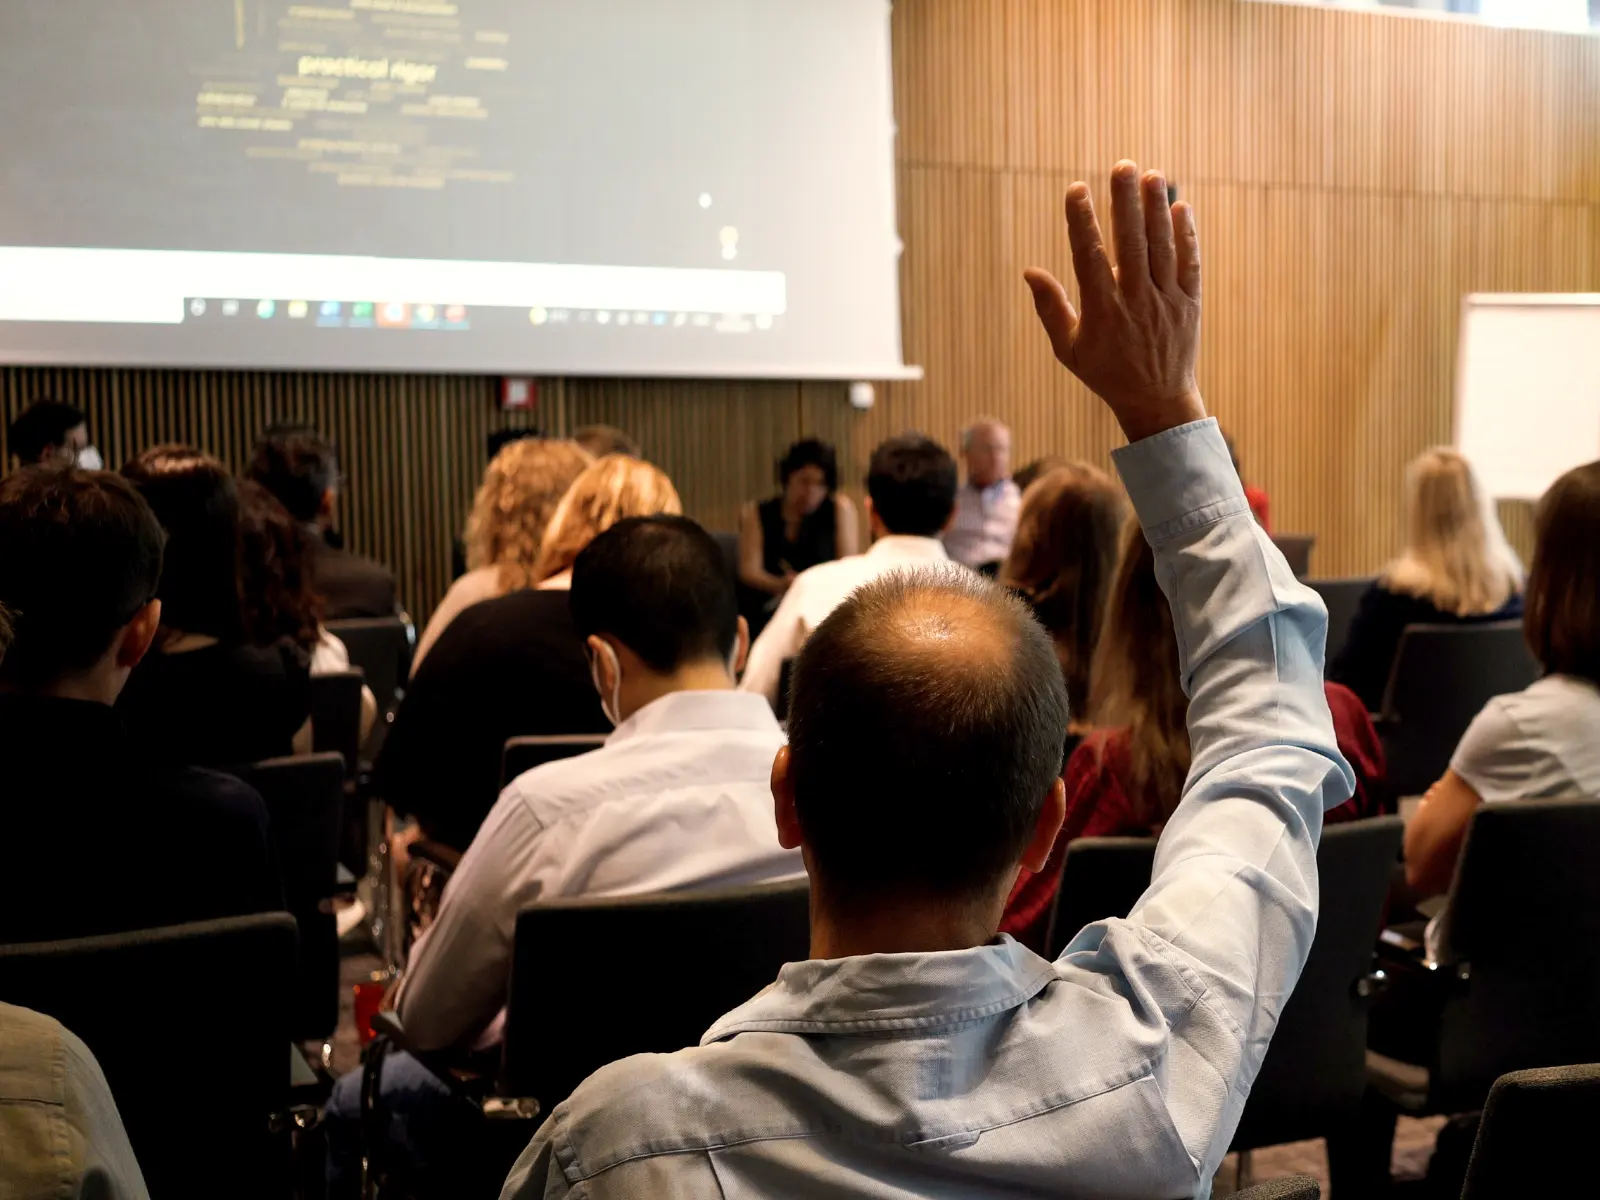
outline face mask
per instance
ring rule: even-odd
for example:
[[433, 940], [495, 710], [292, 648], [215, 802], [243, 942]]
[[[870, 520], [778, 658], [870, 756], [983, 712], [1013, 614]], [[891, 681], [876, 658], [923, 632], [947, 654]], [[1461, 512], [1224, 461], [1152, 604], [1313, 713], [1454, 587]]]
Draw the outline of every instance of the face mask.
[[104, 469], [104, 462], [100, 453], [94, 445], [88, 445], [77, 452], [75, 463], [79, 469], [87, 471], [98, 471]]
[[614, 728], [620, 723], [620, 665], [615, 651], [608, 643], [600, 641], [601, 650], [610, 658], [613, 673], [616, 683], [608, 700], [604, 692], [596, 662], [591, 659], [591, 678], [596, 690], [600, 695], [600, 700], [603, 713]]

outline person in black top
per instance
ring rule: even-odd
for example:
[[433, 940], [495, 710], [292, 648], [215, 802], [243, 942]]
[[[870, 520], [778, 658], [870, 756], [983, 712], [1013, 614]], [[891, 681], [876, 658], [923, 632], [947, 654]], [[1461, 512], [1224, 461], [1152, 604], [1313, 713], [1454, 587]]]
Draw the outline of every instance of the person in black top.
[[1407, 544], [1401, 555], [1388, 565], [1364, 597], [1353, 620], [1345, 646], [1327, 667], [1326, 680], [1347, 686], [1359, 696], [1370, 713], [1380, 711], [1402, 633], [1410, 624], [1451, 624], [1516, 619], [1522, 615], [1522, 569], [1503, 532], [1493, 506], [1467, 460], [1452, 449], [1441, 447], [1428, 450], [1411, 463], [1407, 477], [1406, 520]]
[[188, 446], [153, 447], [123, 469], [155, 512], [168, 537], [158, 596], [163, 602], [162, 625], [153, 650], [133, 673], [117, 705], [129, 730], [155, 754], [175, 764], [228, 768], [291, 754], [310, 745], [307, 734], [295, 743], [308, 721], [310, 705], [310, 656], [287, 637], [260, 646], [247, 639], [239, 581], [242, 545], [238, 485], [220, 462]]
[[379, 792], [394, 810], [415, 816], [425, 836], [464, 852], [499, 795], [503, 743], [515, 736], [608, 732], [585, 652], [568, 608], [571, 568], [579, 553], [600, 533], [625, 517], [681, 513], [681, 502], [670, 480], [658, 468], [631, 457], [613, 456], [594, 461], [575, 480], [552, 516], [528, 587], [466, 608], [446, 626], [415, 673], [388, 732], [376, 769]]
[[323, 598], [323, 619], [330, 620], [395, 616], [399, 608], [394, 573], [377, 561], [336, 547], [327, 540], [337, 506], [339, 483], [338, 458], [334, 447], [307, 425], [282, 425], [270, 427], [258, 440], [246, 476], [271, 492], [306, 530], [314, 590]]
[[859, 529], [852, 501], [837, 491], [837, 461], [833, 446], [812, 437], [792, 444], [776, 466], [781, 493], [757, 504], [747, 504], [742, 511], [739, 544], [739, 579], [741, 586], [741, 608], [754, 637], [766, 623], [795, 577], [810, 567], [859, 552]]
[[38, 467], [22, 470], [0, 484], [0, 605], [9, 612], [15, 638], [0, 658], [0, 803], [9, 853], [0, 880], [0, 943], [57, 939], [281, 909], [281, 893], [269, 846], [267, 813], [260, 795], [231, 776], [156, 764], [124, 727], [112, 705], [158, 633], [162, 602], [154, 598], [162, 569], [162, 529], [148, 506], [128, 483], [115, 475]]

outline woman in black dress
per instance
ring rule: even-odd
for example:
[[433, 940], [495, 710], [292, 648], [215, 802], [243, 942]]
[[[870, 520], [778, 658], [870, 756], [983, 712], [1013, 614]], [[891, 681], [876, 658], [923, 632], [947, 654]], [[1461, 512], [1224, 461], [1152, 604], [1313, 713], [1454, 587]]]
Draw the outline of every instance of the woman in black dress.
[[741, 514], [739, 554], [742, 607], [754, 637], [768, 620], [793, 579], [806, 568], [859, 552], [859, 534], [854, 504], [837, 490], [836, 452], [830, 444], [811, 437], [794, 443], [776, 466], [781, 493], [762, 502], [747, 504]]

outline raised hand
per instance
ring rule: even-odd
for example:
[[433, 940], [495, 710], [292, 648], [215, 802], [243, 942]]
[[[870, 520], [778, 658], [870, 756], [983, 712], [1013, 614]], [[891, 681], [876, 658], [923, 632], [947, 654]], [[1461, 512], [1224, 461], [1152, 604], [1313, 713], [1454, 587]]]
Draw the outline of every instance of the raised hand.
[[1087, 184], [1075, 182], [1066, 194], [1066, 218], [1083, 313], [1073, 307], [1062, 284], [1048, 271], [1031, 267], [1024, 275], [1057, 358], [1110, 406], [1130, 442], [1206, 416], [1195, 378], [1201, 316], [1201, 276], [1198, 239], [1191, 207], [1187, 203], [1168, 204], [1166, 180], [1158, 171], [1147, 172], [1141, 180], [1137, 164], [1123, 160], [1112, 169], [1111, 188], [1116, 267], [1110, 262]]

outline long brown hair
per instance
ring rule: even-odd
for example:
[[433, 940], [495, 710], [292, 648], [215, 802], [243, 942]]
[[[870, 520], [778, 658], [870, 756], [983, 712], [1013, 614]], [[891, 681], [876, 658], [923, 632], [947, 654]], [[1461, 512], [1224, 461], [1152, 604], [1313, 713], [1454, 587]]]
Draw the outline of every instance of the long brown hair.
[[563, 495], [593, 459], [575, 440], [527, 438], [512, 442], [500, 450], [486, 470], [467, 523], [465, 541], [469, 568], [496, 567], [498, 588], [502, 594], [530, 586], [549, 522]]
[[658, 467], [632, 457], [613, 455], [595, 460], [578, 476], [561, 500], [551, 518], [530, 582], [535, 585], [570, 568], [588, 543], [618, 521], [628, 517], [682, 514], [681, 501], [671, 481]]
[[1051, 636], [1067, 687], [1072, 718], [1082, 721], [1087, 715], [1092, 652], [1100, 637], [1106, 597], [1118, 553], [1119, 533], [1126, 516], [1126, 503], [1111, 477], [1087, 464], [1071, 463], [1048, 471], [1029, 486], [1023, 497], [1016, 535], [999, 575], [999, 582], [1022, 595]]
[[1507, 542], [1493, 505], [1467, 459], [1451, 448], [1438, 446], [1422, 453], [1407, 468], [1406, 545], [1401, 555], [1384, 569], [1380, 580], [1387, 589], [1426, 600], [1442, 611], [1462, 616], [1492, 613], [1522, 589], [1522, 566]]
[[240, 589], [246, 639], [257, 645], [271, 645], [285, 637], [310, 650], [320, 641], [323, 601], [313, 588], [309, 563], [308, 534], [267, 487], [250, 480], [239, 481], [242, 550], [240, 574]]
[[1580, 677], [1600, 686], [1600, 464], [1599, 460], [1569, 471], [1556, 481], [1539, 503], [1536, 520], [1536, 547], [1526, 595], [1524, 631], [1530, 649], [1548, 673]]
[[1128, 521], [1108, 602], [1105, 626], [1094, 657], [1091, 682], [1091, 710], [1096, 726], [1127, 729], [1129, 741], [1129, 768], [1124, 783], [1135, 809], [1151, 828], [1161, 827], [1176, 809], [1192, 757], [1186, 724], [1188, 700], [1180, 685], [1180, 665], [1170, 607], [1157, 582], [1153, 554], [1137, 521]]

